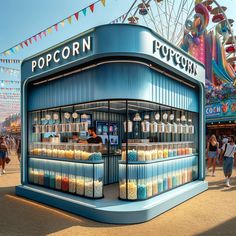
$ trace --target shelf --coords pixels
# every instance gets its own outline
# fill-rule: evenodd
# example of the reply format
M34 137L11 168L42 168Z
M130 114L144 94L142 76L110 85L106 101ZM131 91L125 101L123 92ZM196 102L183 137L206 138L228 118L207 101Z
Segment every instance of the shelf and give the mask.
M28 155L28 157L37 159L50 160L61 161L72 162L77 163L92 164L97 164L104 163L104 160L95 161L87 160L70 159L68 158L60 158L45 156L44 156Z
M194 153L194 154L185 155L173 157L163 158L155 160L145 161L128 161L127 165L128 164L134 165L137 164L150 164L160 162L168 161L178 159L182 159L187 158L192 156L196 156L200 155L198 153ZM126 164L126 161L121 160L120 159L119 164Z

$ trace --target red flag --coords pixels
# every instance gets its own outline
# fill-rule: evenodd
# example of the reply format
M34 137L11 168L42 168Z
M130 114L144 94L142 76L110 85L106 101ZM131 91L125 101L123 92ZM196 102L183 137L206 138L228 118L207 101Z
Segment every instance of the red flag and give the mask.
M54 27L57 32L58 30L58 24L55 24Z
M78 21L79 13L80 12L76 12L74 15L77 21Z
M20 43L21 48L23 48L23 43Z
M34 39L37 43L37 35L36 35L32 37L34 38Z
M46 37L46 31L47 30L43 31L44 36Z
M94 13L94 4L91 4L89 7L92 13L93 11Z
M32 38L29 38L29 41L31 45L32 43Z

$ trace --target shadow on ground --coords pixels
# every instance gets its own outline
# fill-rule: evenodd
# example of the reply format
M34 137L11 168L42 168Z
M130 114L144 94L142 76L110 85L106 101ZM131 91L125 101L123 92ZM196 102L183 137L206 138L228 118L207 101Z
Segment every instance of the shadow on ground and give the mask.
M0 215L0 235L5 233L1 231L3 229L7 229L7 235L24 235L27 228L27 235L45 235L67 229L74 226L89 227L116 227L116 225L112 225L104 224L89 220L85 218L78 216L47 206L41 204L30 200L19 197L15 195L15 187L0 187L0 196L1 212L5 213Z
M235 230L236 222L236 217L235 217L209 230L199 234L196 235L199 236L205 236L220 235L235 236L236 234Z

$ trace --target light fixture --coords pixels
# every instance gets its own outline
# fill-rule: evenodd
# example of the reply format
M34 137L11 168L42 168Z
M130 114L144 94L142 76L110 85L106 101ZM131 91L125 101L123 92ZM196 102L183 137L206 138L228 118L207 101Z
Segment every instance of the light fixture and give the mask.
M133 121L141 121L141 118L139 113L136 113L133 119Z
M73 118L76 119L78 118L78 113L74 112L72 115Z
M182 115L180 119L181 119L182 123L184 121L186 121L186 119L185 115Z
M174 114L170 114L169 118L171 122L172 121L174 120Z
M46 114L45 117L46 120L50 120L51 119L51 115L50 114Z
M157 113L155 115L155 120L160 120L160 115L161 114Z
M84 113L84 114L81 115L82 120L83 119L87 119L88 117L88 115Z
M56 120L60 119L59 118L59 117L58 113L54 113L53 115L53 119Z
M69 119L70 117L70 113L66 112L64 115L65 120L66 119Z
M165 112L163 115L163 120L167 120L168 116L167 112L166 114Z

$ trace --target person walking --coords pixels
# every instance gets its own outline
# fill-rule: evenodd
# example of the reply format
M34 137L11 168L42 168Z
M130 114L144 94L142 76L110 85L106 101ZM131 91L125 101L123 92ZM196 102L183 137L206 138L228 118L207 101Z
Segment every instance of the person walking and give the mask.
M21 140L20 136L17 140L17 144L16 151L19 162L20 162L21 156Z
M207 144L207 161L208 159L207 167L207 173L209 169L212 165L213 169L212 172L212 176L216 176L215 175L216 162L219 154L219 143L218 143L215 135L212 135L209 140Z
M223 169L226 180L226 186L228 187L232 186L230 184L230 178L232 174L234 158L236 158L236 151L235 138L234 136L230 136L228 139L228 143L227 143L222 146L220 158L221 162L222 162L223 159Z
M2 170L0 169L0 177L3 174L5 174L5 166L8 149L7 146L3 137L0 137L0 168L2 167Z

